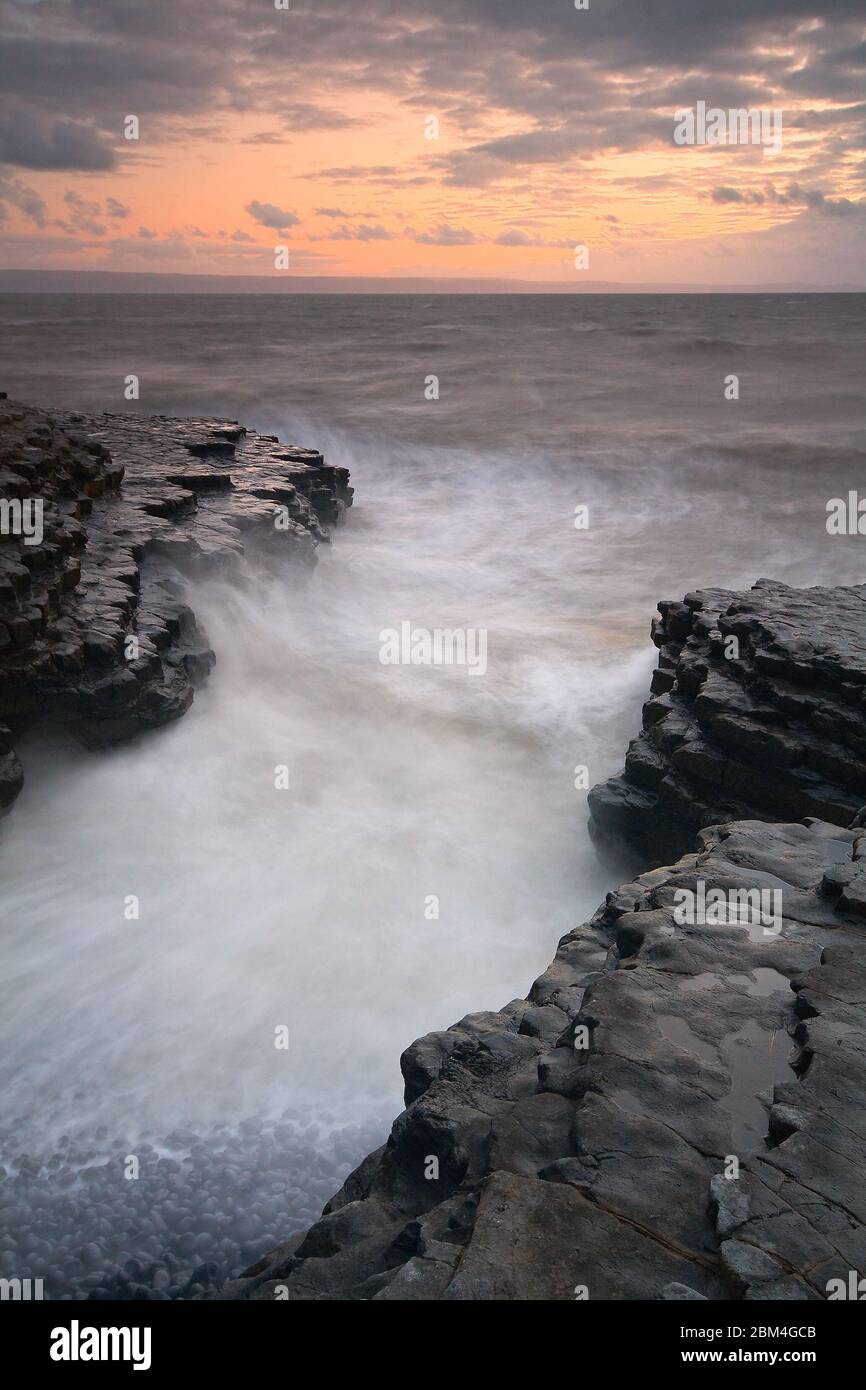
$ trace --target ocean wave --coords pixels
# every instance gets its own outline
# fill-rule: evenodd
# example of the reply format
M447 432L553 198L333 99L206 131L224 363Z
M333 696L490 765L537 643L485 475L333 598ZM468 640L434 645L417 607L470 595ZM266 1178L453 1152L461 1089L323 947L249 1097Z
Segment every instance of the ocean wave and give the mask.
M677 350L681 352L708 351L718 351L739 352L747 350L748 344L724 338L700 335L686 342L676 343Z

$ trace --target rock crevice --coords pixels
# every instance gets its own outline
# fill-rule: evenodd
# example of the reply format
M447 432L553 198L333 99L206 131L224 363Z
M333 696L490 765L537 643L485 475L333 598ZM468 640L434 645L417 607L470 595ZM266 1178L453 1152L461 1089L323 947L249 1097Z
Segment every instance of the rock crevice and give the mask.
M822 1298L831 1278L866 1268L866 1213L860 1181L866 1051L861 1023L866 981L862 917L824 889L824 876L843 862L866 880L866 832L813 819L805 823L733 822L701 833L699 850L666 868L651 871L611 893L593 918L563 938L551 967L522 999L495 1013L477 1014L413 1044L401 1058L408 1104L383 1148L368 1158L329 1204L319 1224L224 1291L224 1297L337 1299ZM682 923L677 904L681 890L754 888L756 878L772 882L784 898L780 928L739 921Z
M420 1038L401 1057L406 1104L386 1143L352 1174L313 1228L266 1257L220 1295L226 1298L491 1300L590 1299L820 1299L836 1281L866 1271L866 1207L862 1193L866 1043L864 1039L866 888L865 780L866 587L798 590L765 580L745 595L710 589L662 605L653 635L661 653L641 736L631 745L625 772L590 795L595 838L630 843L644 863L664 863L613 890L593 918L566 935L527 997Z

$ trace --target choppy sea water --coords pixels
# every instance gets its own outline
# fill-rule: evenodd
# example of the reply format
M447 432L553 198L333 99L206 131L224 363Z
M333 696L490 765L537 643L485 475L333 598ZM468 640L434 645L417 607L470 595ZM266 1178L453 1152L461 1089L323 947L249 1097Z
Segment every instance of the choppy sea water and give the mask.
M398 1053L419 1034L524 994L567 930L590 914L613 881L587 841L585 792L574 788L577 765L595 782L619 768L655 663L647 631L656 601L704 585L745 586L763 574L801 584L863 581L862 538L828 537L825 504L863 479L863 296L606 297L5 297L0 387L35 404L124 411L123 378L138 375L144 413L216 413L318 448L352 472L357 503L313 572L199 584L190 596L219 658L211 680L181 723L103 756L31 736L22 749L28 782L0 841L3 910L0 1063L3 1091L0 1274L46 1278L51 1296L182 1297L236 1270L311 1220L356 1162L384 1139L401 1102ZM379 633L400 626L485 630L487 671L381 665ZM133 892L143 904L139 922L125 922L121 904ZM274 766L290 767L289 789L274 788ZM739 376L740 400L724 399L729 375ZM575 530L575 507L588 507L589 529ZM289 1049L274 1048L276 1027L288 1029Z

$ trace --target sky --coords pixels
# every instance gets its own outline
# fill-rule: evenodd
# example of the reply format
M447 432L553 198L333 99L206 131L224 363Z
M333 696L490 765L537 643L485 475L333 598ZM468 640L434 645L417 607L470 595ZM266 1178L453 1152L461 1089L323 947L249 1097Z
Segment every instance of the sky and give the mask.
M620 284L866 286L866 0L492 0L0 0L0 267L261 276L452 277L474 287L491 278L589 287L595 280ZM702 141L698 104L726 113L709 143ZM726 116L735 109L765 114L747 137ZM691 140L683 112L696 114Z

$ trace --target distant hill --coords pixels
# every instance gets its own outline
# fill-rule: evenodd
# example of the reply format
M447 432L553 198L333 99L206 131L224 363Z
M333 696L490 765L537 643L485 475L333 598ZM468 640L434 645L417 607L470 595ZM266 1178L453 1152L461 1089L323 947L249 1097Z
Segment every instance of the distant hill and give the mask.
M378 278L275 275L270 276L228 276L143 272L0 269L0 293L295 294L556 294L701 293L865 293L864 287L851 284L825 286L797 283L738 285L646 283L622 283L603 281L534 282L502 279L397 277Z

